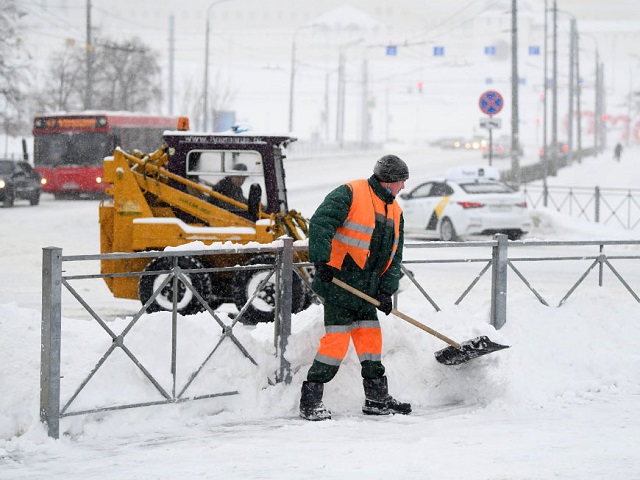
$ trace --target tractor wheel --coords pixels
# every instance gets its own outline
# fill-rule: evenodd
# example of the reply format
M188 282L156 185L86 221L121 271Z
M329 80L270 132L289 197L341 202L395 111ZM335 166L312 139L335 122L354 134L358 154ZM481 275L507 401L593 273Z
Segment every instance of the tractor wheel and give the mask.
M273 322L275 315L276 291L275 274L273 274L267 283L253 300L239 321L246 325L253 325L263 322ZM264 279L271 274L271 270L244 270L237 273L235 277L233 290L236 307L241 310L254 293ZM292 314L303 310L305 302L304 286L298 276L294 274L292 284ZM271 255L257 255L244 264L251 265L263 264L274 265L276 259Z
M178 281L177 304L177 312L182 315L191 315L205 310L205 308L182 281ZM155 275L147 275L141 276L138 287L139 300L144 304L151 298L154 292L170 273L160 273ZM171 279L147 308L148 313L160 311L173 311L173 279ZM201 296L206 300L210 298L212 291L212 282L209 273L186 273L185 275ZM150 262L145 269L145 272L149 272L171 270L173 266L173 257L159 257ZM194 257L178 257L178 264L181 269L194 269L203 268L203 264Z

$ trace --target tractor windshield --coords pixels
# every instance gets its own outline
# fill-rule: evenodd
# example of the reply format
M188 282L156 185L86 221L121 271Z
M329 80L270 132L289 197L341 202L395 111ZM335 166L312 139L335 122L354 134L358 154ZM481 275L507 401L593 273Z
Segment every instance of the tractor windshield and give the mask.
M259 184L262 192L261 201L265 205L267 201L264 179L262 157L258 152L246 150L193 150L188 153L186 161L186 170L187 178L191 179L225 194L230 187L225 186L229 183L242 190L242 195L246 200L249 195L249 190L252 184ZM240 201L240 198L233 198Z

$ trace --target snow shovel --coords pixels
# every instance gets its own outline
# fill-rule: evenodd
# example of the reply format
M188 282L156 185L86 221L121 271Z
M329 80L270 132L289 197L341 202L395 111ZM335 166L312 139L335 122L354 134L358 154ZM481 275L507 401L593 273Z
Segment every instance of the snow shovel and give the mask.
M480 336L470 340L460 343L453 340L407 315L393 308L391 313L413 325L440 339L451 346L435 352L435 357L438 362L446 365L458 365L478 357L510 347L492 342L487 336ZM376 306L380 306L380 302L376 299L333 277L332 282L344 289Z

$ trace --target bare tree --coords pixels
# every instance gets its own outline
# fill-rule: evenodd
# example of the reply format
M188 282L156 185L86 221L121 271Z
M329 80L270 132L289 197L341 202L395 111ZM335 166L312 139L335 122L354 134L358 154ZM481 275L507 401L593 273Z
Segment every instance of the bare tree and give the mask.
M183 90L180 99L181 111L188 115L192 122L202 128L204 116L203 105L203 99L204 95L202 85L194 85L199 83L190 78L182 83ZM209 87L209 92L212 92L210 102L212 109L208 116L213 119L215 124L220 112L230 109L234 98L236 94L236 90L231 87L229 82L223 82L220 78L220 73L216 73L214 80L214 85Z
M53 55L50 62L50 76L43 80L43 87L41 91L35 92L32 96L32 101L38 113L61 110L68 111L82 109L83 101L84 80L85 76L83 53L80 49L67 48Z
M162 99L161 76L161 70L152 51L137 38L118 43L109 41L98 42L95 51L93 99L94 107L115 110L146 111L155 103L159 105Z
M140 111L148 111L158 109L162 98L161 70L152 51L138 39L134 39L118 42L98 39L94 44L94 55L92 89L92 105L94 109ZM82 110L84 103L84 94L86 86L86 73L85 54L82 49L67 47L64 51L58 52L52 59L48 76L44 81L45 88L34 96L40 110Z
M14 134L15 129L21 125L20 114L22 107L23 94L20 87L26 83L26 68L21 57L22 53L21 47L22 41L19 32L21 19L24 15L23 11L18 8L14 0L0 0L0 96L4 101L4 105L0 112L0 120L4 126L5 133Z

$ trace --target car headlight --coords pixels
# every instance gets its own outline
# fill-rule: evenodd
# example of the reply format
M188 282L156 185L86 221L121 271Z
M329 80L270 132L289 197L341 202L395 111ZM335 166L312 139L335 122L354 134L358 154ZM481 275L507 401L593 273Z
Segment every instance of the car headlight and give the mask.
M4 180L0 179L0 189L5 188L6 184L6 182Z

